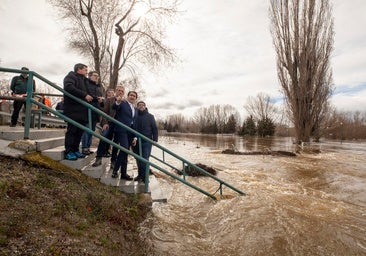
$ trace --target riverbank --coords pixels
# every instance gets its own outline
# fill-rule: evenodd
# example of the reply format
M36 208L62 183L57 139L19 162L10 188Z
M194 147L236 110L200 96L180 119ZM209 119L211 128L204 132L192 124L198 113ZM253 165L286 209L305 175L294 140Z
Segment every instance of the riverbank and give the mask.
M0 255L149 255L149 248L139 235L139 225L148 215L151 209L140 198L138 194L127 195L112 187L104 185L76 171L64 169L53 169L24 160L7 156L0 155Z

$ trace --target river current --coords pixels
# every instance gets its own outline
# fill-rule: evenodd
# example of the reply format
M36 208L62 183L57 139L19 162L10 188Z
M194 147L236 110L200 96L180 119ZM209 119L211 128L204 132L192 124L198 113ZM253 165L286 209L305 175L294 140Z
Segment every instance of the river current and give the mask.
M276 150L295 151L291 138L244 139L237 136L170 135L160 137L159 142L170 150L194 163L200 163L216 168L218 177L244 192L247 196L241 196L227 188L223 190L224 199L215 201L166 175L154 171L168 199L167 203L153 203L151 216L141 225L142 235L152 247L152 255L300 255L366 255L366 143L323 141L315 146L321 153L301 153L295 157L263 155L229 155L220 153L224 149L231 148L241 151L253 151ZM203 177L187 177L188 180L214 194L219 185Z

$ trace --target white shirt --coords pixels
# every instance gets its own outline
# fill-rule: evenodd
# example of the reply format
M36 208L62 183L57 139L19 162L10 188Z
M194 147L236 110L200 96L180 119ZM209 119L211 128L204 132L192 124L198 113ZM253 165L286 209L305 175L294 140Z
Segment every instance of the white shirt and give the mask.
M128 102L131 108L132 113L132 117L136 116L135 115L135 109L132 103Z

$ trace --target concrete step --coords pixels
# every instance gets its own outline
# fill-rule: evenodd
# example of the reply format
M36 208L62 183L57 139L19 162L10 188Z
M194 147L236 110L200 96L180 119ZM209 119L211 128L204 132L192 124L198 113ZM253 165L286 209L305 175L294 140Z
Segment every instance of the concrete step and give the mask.
M65 129L30 129L29 134L29 139L31 140L35 140L51 138L64 136L65 134ZM24 138L24 127L20 126L14 127L2 126L1 128L0 135L0 139L7 140L13 140L11 141L19 140L23 140Z
M167 203L167 198L166 194L162 191L161 187L157 179L154 175L149 175L149 186L147 192L145 190L145 184L133 181L128 181L124 180L111 178L112 172L110 169L110 158L103 158L102 165L105 164L105 169L100 179L101 182L107 185L115 186L119 187L119 189L125 193L135 193L137 194L142 193L146 193L151 195L152 202L160 202ZM129 163L127 169L127 174L133 177L137 177L137 167L134 158L129 157Z
M54 160L59 161L63 160L64 158L64 150L65 150L64 146L60 146L56 147L48 149L41 151L43 155L45 155L49 157Z
M93 178L100 180L104 173L107 168L109 168L110 162L109 163L109 158L102 158L102 163L100 166L94 167L92 165L95 161L96 160L91 161L89 165L82 169L82 173L83 173Z
M64 136L62 137L58 137L43 139L36 140L36 150L39 152L41 152L45 150L61 146L65 145L64 144L65 137Z
M102 165L97 167L93 167L92 164L95 160L96 153L91 154L85 158L74 161L64 160L64 129L39 129L30 131L30 140L33 140L35 145L33 150L39 151L43 154L65 165L83 172L84 174L99 180L105 184L118 187L122 191L126 193L144 193L150 195L152 202L167 202L167 197L162 191L159 183L155 176L151 175L149 177L149 187L147 192L145 192L145 184L132 181L127 181L119 179L111 179L112 171L110 168L110 158L102 158ZM13 156L25 154L24 152L7 147L11 141L23 140L24 134L24 127L7 127L2 126L0 130L0 153ZM137 175L137 167L135 159L131 156L129 156L127 169L130 176L135 178ZM92 148L91 151L96 152L96 148Z
M95 154L97 153L93 153L89 155L88 155L84 158L77 159L76 161L65 160L64 157L64 146L59 146L57 147L48 149L41 151L43 155L47 156L56 161L60 161L63 164L70 167L78 170L82 170L86 168L85 167L90 165L95 159ZM97 150L95 149L90 149L94 152Z
M84 158L80 158L75 161L66 160L64 159L59 162L74 169L81 170L85 169L85 167L90 165L95 159L95 153L88 155Z
M41 151L42 153L43 154L53 159L53 160L60 161L64 160L64 151L65 149L63 145L62 146L58 146L44 150ZM96 152L96 148L90 148L93 153L86 158L88 158L92 157L92 158L88 160L90 161L85 163L87 164L83 166L85 167L86 166L95 158Z

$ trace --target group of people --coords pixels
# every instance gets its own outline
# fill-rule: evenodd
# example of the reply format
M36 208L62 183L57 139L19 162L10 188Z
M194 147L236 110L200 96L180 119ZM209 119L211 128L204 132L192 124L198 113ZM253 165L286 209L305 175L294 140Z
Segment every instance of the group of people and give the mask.
M106 94L106 98L102 97L103 93L103 89L99 82L99 74L95 71L88 72L88 68L85 64L79 63L74 66L74 70L68 73L65 77L63 83L65 91L97 108L116 120L133 129L154 141L158 142L158 131L154 116L148 112L145 102L141 101L136 103L138 96L137 91L129 91L126 99L124 98L125 92L125 88L121 85L116 86L115 90L111 89L107 90ZM64 115L80 125L88 127L90 130L95 131L97 122L101 124L103 136L128 150L132 149L135 153L148 160L151 153L152 145L149 141L142 140L138 144L138 138L131 132L93 111L89 111L89 107L74 100L66 94L57 105L55 110L62 111ZM111 162L112 178L117 178L120 171L120 179L145 182L146 164L142 161L137 160L138 174L134 179L127 174L127 168L128 154L122 150L112 147L112 154L109 153L110 145L101 139L97 147L96 159L93 166L99 166L102 162L102 157L111 157ZM92 142L92 134L88 132L68 121L65 136L65 159L70 160L76 160L92 153L90 149ZM13 78L11 82L11 90L13 96L22 97L26 97L29 74L25 72ZM10 126L12 127L16 126L20 110L25 104L25 100L14 100ZM35 92L35 82L33 79L33 92ZM20 69L30 71L26 67ZM81 142L81 152L79 149Z
M69 73L64 79L64 90L76 97L84 100L116 120L133 129L154 141L158 141L158 131L154 116L148 112L145 102L140 101L135 105L138 96L136 91L129 91L127 95L127 99L124 98L125 88L121 85L116 86L115 91L108 89L106 100L102 96L102 88L98 83L99 77L98 73L94 71L88 73L88 66L79 63L75 65L74 70ZM148 141L142 140L139 146L138 139L133 133L126 129L103 117L92 111L90 123L88 121L88 107L81 104L64 94L63 114L83 126L89 126L90 129L94 131L97 123L100 122L103 136L128 150L132 148L135 153L148 160L150 156L152 145ZM91 132L85 132L79 127L68 122L65 137L65 158L69 160L74 160L85 157L86 154L90 154L90 148L92 137ZM127 174L127 167L128 155L129 154L112 146L111 162L112 178L117 178L120 171L120 179L144 182L146 177L146 164L142 161L137 160L138 174L134 179ZM102 140L99 141L96 157L93 167L101 165L102 157L109 156L109 144ZM79 151L79 145L82 141L82 152Z

